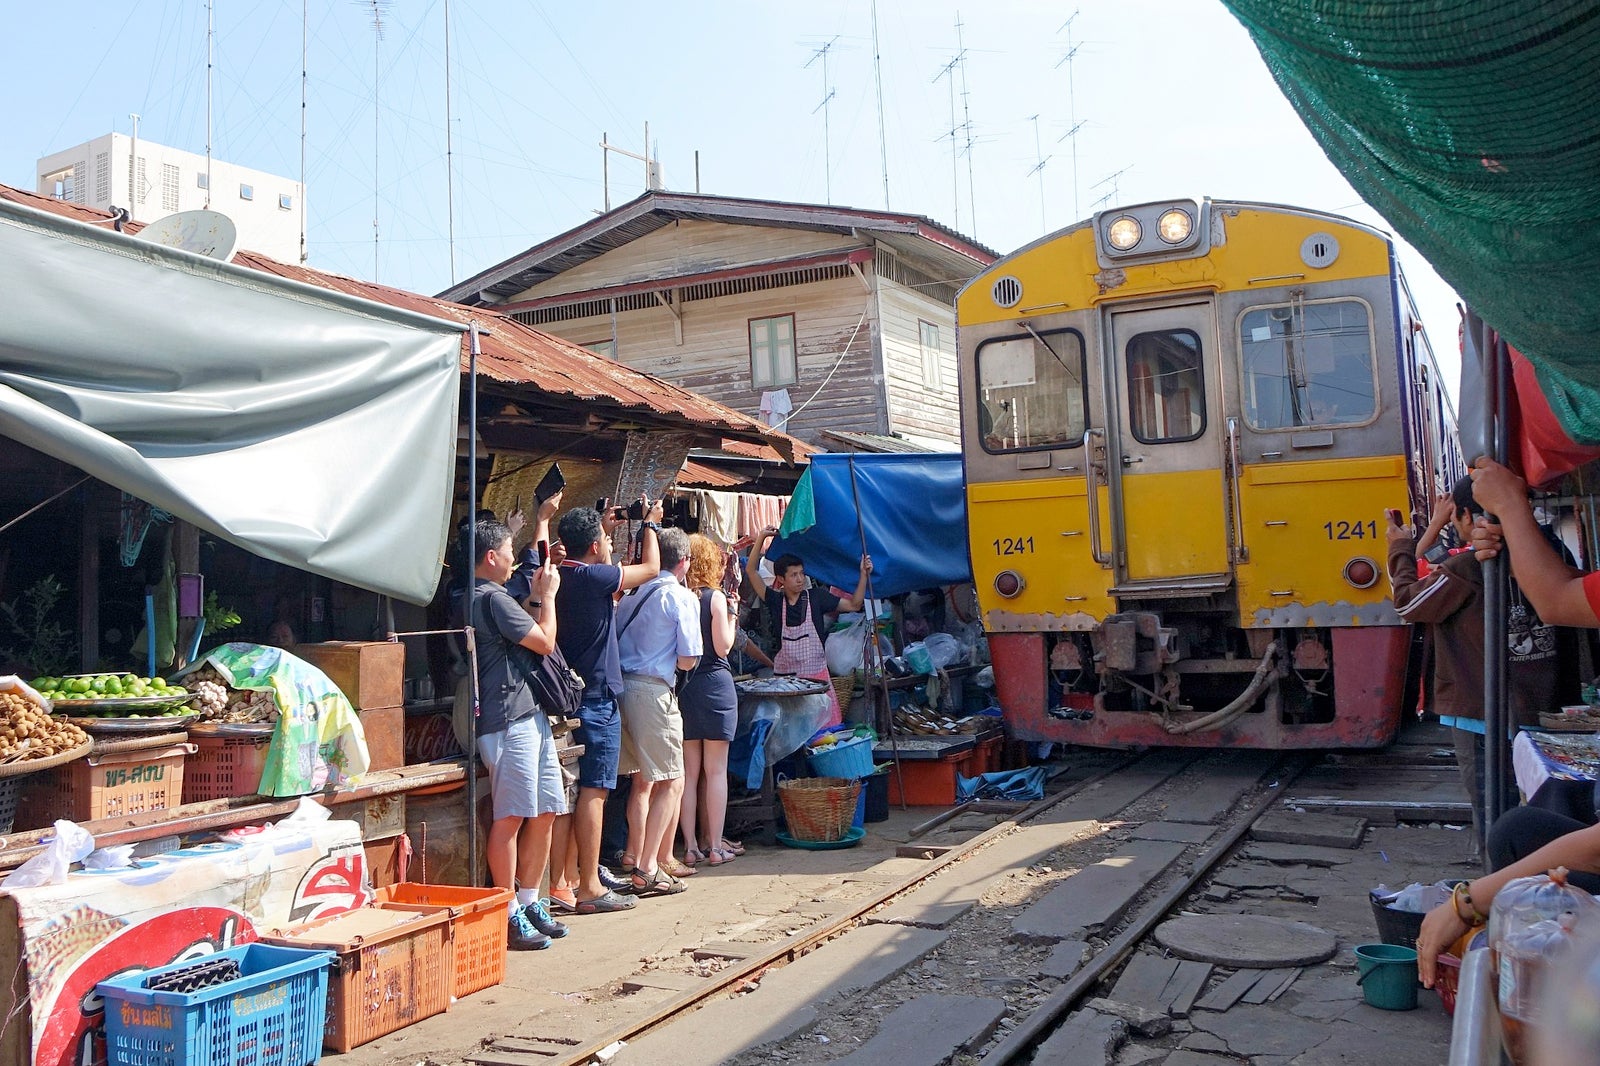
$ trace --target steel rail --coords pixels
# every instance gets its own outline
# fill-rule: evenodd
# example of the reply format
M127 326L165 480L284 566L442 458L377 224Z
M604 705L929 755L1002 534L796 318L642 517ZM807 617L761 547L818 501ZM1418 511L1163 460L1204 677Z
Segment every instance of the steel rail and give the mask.
M1233 849L1260 816L1270 809L1310 763L1302 756L1289 772L1283 773L1226 833L1199 856L1192 868L1157 898L1145 906L1121 932L1064 984L1043 1001L1003 1040L990 1049L979 1061L979 1066L1003 1066L1014 1061L1054 1027L1055 1023L1108 972L1123 961L1164 917Z
M688 990L641 1019L626 1024L550 1062L550 1066L582 1066L613 1045L638 1039L774 966L791 962L827 941L848 931L869 913L1035 817L1105 779L1135 766L1147 756L1137 755L1124 760L1035 803L932 861L920 871L874 894L822 926L782 942L779 947L718 972L705 987ZM1187 762L1151 787L1155 789L1189 766Z

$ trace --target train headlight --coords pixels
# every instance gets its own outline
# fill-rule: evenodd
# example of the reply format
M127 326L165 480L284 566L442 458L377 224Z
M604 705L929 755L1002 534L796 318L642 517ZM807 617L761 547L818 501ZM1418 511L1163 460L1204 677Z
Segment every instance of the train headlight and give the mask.
M1013 598L1020 594L1026 586L1025 581L1020 574L1013 570L1005 570L997 574L994 581L994 588L999 595L1005 598Z
M1369 589L1378 582L1380 572L1376 563L1371 559L1364 557L1355 557L1348 561L1343 568L1343 578L1356 589Z
M1127 251L1137 246L1142 238L1142 227L1138 220L1130 215L1122 215L1111 222L1106 231L1107 242L1117 251Z
M1161 240L1169 244L1180 244L1189 238L1193 227L1193 219L1187 211L1174 208L1163 213L1159 218L1157 224L1157 233Z

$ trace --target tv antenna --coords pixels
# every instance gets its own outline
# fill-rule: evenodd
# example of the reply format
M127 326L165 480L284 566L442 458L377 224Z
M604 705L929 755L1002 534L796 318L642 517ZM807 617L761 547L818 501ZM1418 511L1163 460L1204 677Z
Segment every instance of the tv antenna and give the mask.
M379 251L380 231L379 208L379 164L380 104L379 81L381 69L381 45L384 35L384 18L391 0L356 0L359 6L371 12L371 26L374 33L374 136L373 153L374 161L373 184L374 208L373 217L374 259L373 281L377 281L379 274Z
M976 240L977 232L975 197L975 184L973 176L973 127L970 115L970 94L968 88L966 73L966 53L963 41L963 27L958 11L955 23L957 33L958 55L960 59L961 93L963 112L963 127L965 131L965 147L968 171L969 211L969 223L971 234Z
M1033 122L1036 144L1036 164L1028 171L1028 175L1038 175L1041 212L1041 233L1047 229L1046 212L1044 169L1051 157L1043 155L1040 143L1039 124L1039 114L1031 115L1029 121Z
M213 80L214 58L214 0L207 0L206 77L206 186L203 207L209 209L211 196L211 166L213 146Z
M1103 204L1110 203L1120 203L1120 177L1131 169L1131 165L1114 172L1091 188L1100 188L1110 184L1110 190L1091 205L1091 211Z
M605 212L609 212L611 208L609 189L609 154L613 153L644 162L645 166L647 191L662 189L659 159L652 156L648 121L644 125L644 141L645 151L642 155L609 143L605 131L599 144L602 149L603 200Z
M454 240L453 189L453 138L451 104L450 27L450 9L449 0L444 0L443 8L444 30L444 44L445 94L447 186L447 232L451 285L456 283L456 264Z
M302 60L300 154L300 187L298 192L300 264L305 265L308 260L305 198L306 186L308 66L308 0L302 0Z
M829 109L830 102L836 94L831 85L828 69L828 53L840 38L836 35L813 52L802 69L809 69L820 57L823 80L824 97L811 114L821 110L824 118L824 136L825 202L831 204L831 159Z
M891 209L887 157L886 129L885 125L878 20L878 9L877 0L872 0L871 9L873 60L880 145L880 154L886 211Z
M1058 69L1064 64L1067 68L1069 99L1069 129L1058 141L1070 139L1073 168L1074 220L1082 219L1079 200L1079 181L1077 136L1085 124L1076 118L1075 93L1073 71L1075 59L1081 46L1073 44L1072 33L1072 24L1081 12L1075 8L1073 13L1057 31L1066 33L1067 53L1055 64Z
M956 124L956 70L963 63L964 51L958 49L957 54L946 64L940 70L932 80L935 84L942 79L948 80L950 124L945 136L949 138L952 164L953 228L960 230L959 161L961 152L957 138L962 129Z

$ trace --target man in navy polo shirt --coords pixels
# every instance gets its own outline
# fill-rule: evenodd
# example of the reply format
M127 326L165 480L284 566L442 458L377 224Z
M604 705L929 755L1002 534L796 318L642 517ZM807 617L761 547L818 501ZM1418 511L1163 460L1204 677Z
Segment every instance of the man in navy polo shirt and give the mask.
M557 534L568 555L561 568L562 594L557 604L558 642L569 665L585 679L586 687L573 740L586 748L578 760L578 797L573 813L572 835L576 845L577 884L572 905L575 913L603 913L631 908L634 901L609 889L600 878L601 831L607 794L616 787L621 735L619 701L623 688L614 621L616 596L648 581L661 570L657 537L662 509L659 501L649 510L642 538L641 562L627 566L611 563L613 516L585 508L569 511L559 519ZM557 856L558 870L564 860Z

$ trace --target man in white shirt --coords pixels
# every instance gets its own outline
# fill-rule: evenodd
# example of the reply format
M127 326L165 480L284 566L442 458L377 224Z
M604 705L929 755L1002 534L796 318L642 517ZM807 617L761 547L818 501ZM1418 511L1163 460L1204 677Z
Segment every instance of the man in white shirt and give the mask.
M677 672L693 669L703 651L698 602L683 584L690 560L688 535L677 529L665 529L657 535L661 572L624 599L617 612L617 640L623 680L622 737L619 772L634 775L628 806L628 845L623 863L633 862L632 880L637 896L679 893L685 887L678 878L692 871L672 856L683 783L683 729L675 692Z

